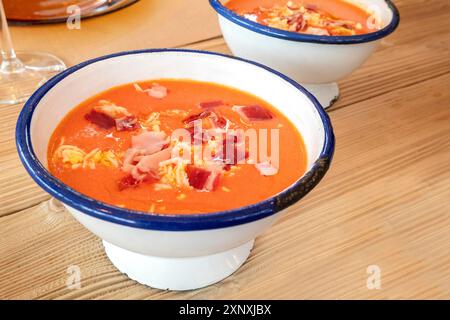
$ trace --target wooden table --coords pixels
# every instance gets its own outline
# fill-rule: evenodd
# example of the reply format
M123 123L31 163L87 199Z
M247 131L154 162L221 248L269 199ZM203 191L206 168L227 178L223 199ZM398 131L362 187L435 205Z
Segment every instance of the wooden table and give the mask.
M449 0L396 0L403 19L397 32L384 40L381 47L362 68L340 83L343 97L329 110L337 139L337 149L331 169L321 184L297 205L293 206L277 224L257 240L255 248L249 259L237 273L220 283L201 290L178 293L155 290L135 283L117 271L108 260L98 239L80 225L29 178L19 161L14 144L14 125L22 105L0 107L0 298L51 299L88 299L235 298L265 299L418 298L450 298L450 6ZM61 57L70 65L92 57L117 51L153 47L185 47L229 53L220 34L215 15L207 1L159 0L142 0L136 4L122 11L82 22L81 30L67 30L64 24L13 28L13 36L18 49L49 51ZM75 264L81 268L81 289L67 289L67 268ZM381 271L381 289L368 290L367 283L369 265L377 265Z

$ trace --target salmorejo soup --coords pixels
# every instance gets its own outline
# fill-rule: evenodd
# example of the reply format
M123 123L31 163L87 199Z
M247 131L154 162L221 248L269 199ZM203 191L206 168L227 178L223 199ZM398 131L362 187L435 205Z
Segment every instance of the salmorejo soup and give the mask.
M159 79L114 87L91 98L74 108L59 124L51 137L48 150L48 166L52 174L74 189L97 200L120 207L154 213L171 214L206 213L238 208L264 200L284 190L305 173L307 161L305 147L299 132L289 120L268 103L257 97L239 90L217 84L187 80Z
M380 24L367 10L348 1L344 0L234 0L230 0L223 3L227 8L248 19L263 25L287 31L316 35L335 36L348 36L364 34L374 32L380 29Z

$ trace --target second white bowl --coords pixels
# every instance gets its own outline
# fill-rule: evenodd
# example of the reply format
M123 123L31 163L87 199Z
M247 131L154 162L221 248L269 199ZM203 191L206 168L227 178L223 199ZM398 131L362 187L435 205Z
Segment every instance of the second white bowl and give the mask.
M324 108L328 107L339 97L339 92L337 82L357 69L372 53L377 47L381 39L393 32L399 24L399 14L397 9L390 0L353 0L354 3L370 10L376 18L382 25L382 29L373 33L351 36L323 36L295 33L264 26L240 16L222 5L227 1L219 0L210 0L210 4L218 13L219 22L225 41L234 55L262 63L283 73L300 83L312 93L314 94Z

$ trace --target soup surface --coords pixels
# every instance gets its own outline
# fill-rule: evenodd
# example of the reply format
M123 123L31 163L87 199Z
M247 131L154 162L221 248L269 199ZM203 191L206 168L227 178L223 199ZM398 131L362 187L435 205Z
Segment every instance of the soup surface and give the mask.
M358 6L344 0L294 0L290 1L284 0L230 0L224 3L227 8L248 19L261 24L275 28L287 31L317 35L340 36L347 36L364 34L376 31L380 29L380 25L369 12Z
M305 146L299 132L288 119L266 102L250 94L217 84L186 80L160 79L114 87L87 100L72 110L56 128L49 142L48 155L48 167L52 174L74 189L97 200L120 207L164 214L182 214L215 212L253 204L268 198L284 190L305 173L307 163ZM267 148L263 148L265 140Z

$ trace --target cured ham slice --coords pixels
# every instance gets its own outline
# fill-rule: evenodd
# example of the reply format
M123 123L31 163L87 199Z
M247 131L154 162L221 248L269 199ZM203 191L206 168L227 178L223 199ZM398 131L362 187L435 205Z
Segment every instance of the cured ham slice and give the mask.
M272 176L277 174L278 172L278 168L274 167L269 161L266 161L261 163L255 164L256 169L260 172L261 175L268 176Z
M222 159L221 159L224 163L234 165L238 164L245 160L249 157L249 152L243 143L231 143L227 140L223 140L222 155ZM233 149L233 151L230 150Z
M122 171L129 174L131 178L127 178L119 182L119 189L123 188L127 185L131 187L136 185L140 182L152 179L156 180L159 179L158 169L161 162L171 158L171 148L163 149L167 143L166 134L163 132L145 132L132 138L132 146L125 154L123 162Z
M197 114L191 115L184 119L183 122L186 125L191 126L194 121L202 119L207 119L211 121L211 127L216 128L223 128L227 125L228 121L225 117L218 115L217 113L210 110L206 110Z
M320 7L316 4L304 4L293 1L288 1L285 5L275 4L269 7L260 6L252 11L245 10L240 7L237 11L234 5L229 6L229 9L234 10L240 15L248 19L270 27L292 32L323 36L337 35L348 36L368 33L373 31L369 26L363 27L363 25L355 20L345 20L336 16L336 12L332 13L327 9L327 5L321 5ZM353 8L352 10L356 15L356 10L361 10L358 19L367 20L371 20L370 13L360 8ZM380 29L379 22L375 19L376 29ZM342 12L342 17L349 17L349 13Z
M116 129L119 131L133 131L137 129L139 127L138 120L135 116L128 116L118 119L115 120Z
M151 131L149 132L145 132L138 135L132 137L132 148L138 149L141 153L145 155L149 155L159 151L163 149L167 144L167 138L165 132L157 132Z
M291 31L298 32L304 30L307 25L307 21L304 19L303 15L304 14L300 12L300 13L293 15L287 19L287 22L289 26L288 30Z
M122 170L128 174L126 177L119 181L118 186L120 190L124 190L124 189L137 186L139 183L147 181L155 181L159 180L159 164L162 162L170 159L172 150L170 147L153 154L144 156L139 155L138 149L130 148L125 156L124 163Z
M104 129L109 129L115 126L118 131L133 131L139 127L138 123L138 119L133 115L125 108L115 105L107 101L100 101L101 105L94 107L89 113L85 115L85 119L91 122Z
M184 119L183 122L186 125L192 125L193 122L197 120L204 119L215 115L212 111L206 110L207 111L203 111L197 114L191 115Z
M138 180L131 174L130 174L118 181L118 187L119 191L122 191L126 189L138 187L141 183L150 181L152 182L156 182L157 180L151 175L142 175L142 178Z
M126 108L119 106L118 106L111 102L105 100L101 100L99 103L102 105L95 106L93 109L96 111L107 115L114 119L117 119L126 116L131 116L131 114Z
M188 166L188 170L187 170L189 182L190 186L194 187L196 189L202 190L204 187L211 173L212 172L201 168L200 168L192 166Z
M115 120L108 115L92 110L91 112L85 115L85 119L96 125L100 127L100 128L107 129L113 128L116 124Z
M122 191L129 188L133 188L138 186L140 182L140 181L137 180L132 177L134 176L128 175L127 175L118 182L118 187L120 191Z
M219 170L209 170L202 168L194 166L187 166L187 173L189 181L190 186L198 190L209 191L213 191L218 185L221 173Z
M152 174L155 178L159 178L158 172L159 168L159 164L164 161L168 160L171 158L171 154L172 148L168 148L147 156L143 156L139 161L136 166L137 169L142 173L148 173Z
M168 93L168 91L166 87L159 85L155 84L147 91L149 95L150 96L157 99L162 99L166 97Z
M199 103L199 107L203 109L212 109L220 106L224 104L222 100L215 100L213 101L207 101Z
M264 108L258 105L252 105L248 106L234 106L232 107L233 111L237 112L241 117L242 118L247 121L263 121L273 119L273 116L271 112Z
M229 126L229 120L222 116L218 116L217 119L215 119L213 123L216 128L225 129Z
M188 127L187 130L189 133L191 137L192 141L192 143L197 144L201 144L203 141L203 132L199 131L196 131L194 127Z
M203 188L203 190L210 191L214 191L218 186L220 181L220 177L221 175L220 171L211 171L211 173L208 178Z
M307 28L305 32L306 33L314 35L321 35L328 36L331 34L325 29L320 28L312 27L311 26Z
M135 148L131 148L126 151L123 161L122 170L123 171L128 173L132 173L131 172L133 168L136 164L137 163L135 159L139 154L139 150Z
M168 89L165 87L161 85L154 83L150 88L146 89L142 89L140 85L136 83L135 82L134 86L137 91L141 92L146 93L150 96L157 99L162 99L166 97L168 93Z

